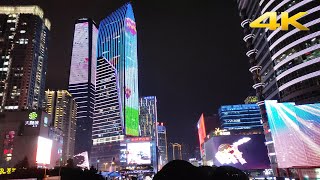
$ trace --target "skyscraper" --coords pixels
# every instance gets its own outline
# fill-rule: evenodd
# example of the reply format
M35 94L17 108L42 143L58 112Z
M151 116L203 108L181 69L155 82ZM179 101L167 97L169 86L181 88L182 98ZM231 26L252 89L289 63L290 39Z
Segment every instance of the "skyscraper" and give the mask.
M155 96L149 96L145 97L141 97L140 100L140 112L139 117L140 131L140 135L143 136L150 136L154 139L158 138L157 137L157 100Z
M157 126L158 132L157 130L158 136L158 163L159 167L158 170L160 170L168 161L168 153L167 138L166 129L163 123L159 123Z
M62 130L63 134L62 160L64 164L69 158L73 158L74 154L75 139L76 127L76 122L77 106L75 101L71 95L67 90L61 90L55 91L47 90L46 93L44 106L47 113L52 115L53 125L54 127Z
M123 126L123 122L121 116L121 106L119 96L119 90L117 81L118 79L116 70L111 63L103 58L99 58L97 62L96 86L95 105L92 136L93 144L91 152L91 163L98 163L98 169L102 169L104 163L109 163L109 164L117 162L119 158L120 148L120 141L124 140Z
M252 88L259 89L259 95L266 99L274 99L283 102L290 102L306 103L319 102L320 96L320 65L319 56L320 58L319 45L320 41L319 36L319 21L318 21L320 5L319 1L315 0L303 1L270 1L264 0L260 1L252 0L238 0L240 15L242 20L241 25L246 33L244 39L248 49L247 55L250 59L251 66L250 70L253 74L255 82ZM257 19L260 15L270 11L273 12L287 12L295 14L297 12L309 12L297 21L310 29L309 31L301 31L295 28L289 28L289 31L282 31L280 27L274 31L267 29L252 29L248 26L253 20ZM279 15L276 19L280 19Z
M120 164L120 142L127 136L139 136L139 97L138 93L137 36L136 28L132 6L129 2L112 13L100 22L99 29L97 52L98 63L97 76L96 97L93 130L93 146L91 156L91 163L97 163L100 170L104 163L113 163L115 168Z
M91 148L92 140L92 128L94 105L94 100L96 75L96 47L98 31L95 24L93 20L86 18L76 20L74 35L72 53L70 72L69 81L69 91L74 98L77 104L77 124L75 144L75 154L77 154L86 151L90 152Z
M299 104L306 103L319 102L320 96L320 88L319 83L320 79L319 42L319 15L320 5L319 1L314 0L306 1L271 1L263 0L259 1L253 0L237 0L240 16L242 21L241 26L243 27L245 36L243 39L246 43L248 51L246 54L249 58L251 68L248 70L253 74L254 88L259 101L257 103L260 107L262 119L271 165L276 173L277 163L274 147L265 107L264 100L278 100L281 102L293 101ZM274 31L266 29L251 29L249 24L263 14L270 11L275 12L287 12L291 13L304 12L309 12L297 21L310 29L309 31L299 31L298 29L290 28L289 31L281 31L281 27ZM281 18L278 15L277 19Z
M137 46L137 33L135 20L133 10L131 4L127 3L100 22L99 28L98 45L97 51L98 57L103 57L117 70L117 80L119 89L120 101L122 107L121 111L121 115L123 122L123 133L130 136L139 136L139 105L138 82L138 69Z
M50 21L44 17L44 13L42 9L37 6L0 6L0 78L0 111L8 110L37 109L41 108L44 98L46 73L47 69L48 49L48 42L50 26Z

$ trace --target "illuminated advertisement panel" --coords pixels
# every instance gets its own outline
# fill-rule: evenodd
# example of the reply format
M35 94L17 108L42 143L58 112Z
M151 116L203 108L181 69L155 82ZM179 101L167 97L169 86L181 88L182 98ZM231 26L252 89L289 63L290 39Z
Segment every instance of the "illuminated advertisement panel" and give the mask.
M206 133L205 126L204 118L203 114L202 114L199 120L197 125L199 138L200 146L201 154L203 154L203 150L202 145L204 142L206 137Z
M94 86L96 83L96 77L97 61L97 43L98 33L98 29L94 26L96 25L92 25L92 59L91 63L92 61L91 70L91 82Z
M52 145L52 140L45 138L39 136L38 138L37 151L36 156L36 160L37 164L50 164L51 155Z
M88 82L88 78L89 56L88 52L89 37L88 30L89 26L87 21L82 23L77 23L75 26L72 54L70 71L69 84L73 84L84 83Z
M206 156L212 153L211 157L213 158L213 162L215 166L220 166L224 165L231 166L244 170L255 169L265 169L270 168L269 160L267 154L267 149L265 145L265 139L264 135L231 135L227 136L216 136L211 139L209 146L210 152L208 151L206 146Z
M140 165L151 164L151 153L150 142L139 142L137 143L128 143L127 146L127 163L129 164Z
M137 42L136 25L133 16L133 11L127 10L128 16L125 20L125 46L126 44L125 51L125 84L124 91L125 105L124 109L125 113L125 129L127 135L138 136L139 134L139 106L138 83L138 70L137 47Z
M269 125L274 144L275 151L279 168L287 168L295 166L319 166L320 164L320 104L295 105L295 103L277 103L277 101L266 101L265 103L267 112Z

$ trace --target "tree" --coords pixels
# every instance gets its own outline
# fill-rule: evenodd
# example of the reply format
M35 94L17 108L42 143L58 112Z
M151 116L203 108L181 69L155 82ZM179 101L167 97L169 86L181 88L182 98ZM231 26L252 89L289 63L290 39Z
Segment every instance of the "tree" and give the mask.
M20 169L25 169L29 168L29 164L27 156L25 156L23 160L19 161L15 166L15 168Z

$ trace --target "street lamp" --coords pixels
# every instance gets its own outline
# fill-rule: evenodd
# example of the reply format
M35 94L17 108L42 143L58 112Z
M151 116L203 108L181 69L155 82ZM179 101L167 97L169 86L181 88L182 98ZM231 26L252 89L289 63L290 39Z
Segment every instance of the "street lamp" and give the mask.
M105 171L107 171L107 167L108 163L106 162L107 163L103 163L105 168Z

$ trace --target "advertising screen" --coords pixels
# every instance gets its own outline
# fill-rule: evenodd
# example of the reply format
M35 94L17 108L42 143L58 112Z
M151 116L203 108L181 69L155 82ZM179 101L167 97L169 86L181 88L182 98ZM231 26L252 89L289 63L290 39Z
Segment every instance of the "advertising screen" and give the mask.
M124 86L125 110L125 126L127 135L138 136L139 134L139 106L138 83L138 70L137 47L137 42L136 25L134 19L132 10L127 10L127 17L125 20L125 46L126 44L125 51L125 64L124 62L125 70L125 82Z
M69 84L73 84L84 83L88 82L88 76L89 58L88 49L89 41L88 22L84 22L82 23L77 23L75 26L73 45L71 63L70 71Z
M264 135L229 135L227 136L218 136L212 137L210 148L211 152L206 151L206 155L207 153L214 153L210 156L213 157L213 161L214 165L218 166L225 165L232 166L243 170L256 169L265 169L270 168L270 165L267 153L267 149L264 143L265 139Z
M269 125L274 144L277 160L279 168L287 168L295 166L319 166L320 164L320 104L315 104L295 105L295 103L277 103L277 101L266 101L265 103L267 112Z
M139 142L135 143L127 143L127 163L129 164L142 165L151 164L151 149L150 142Z
M197 129L198 127L198 131L200 146L201 154L203 154L202 144L203 144L206 137L206 132L204 118L203 114L202 114L198 122Z
M45 138L39 136L38 139L37 149L36 160L37 164L50 164L51 155L52 145L52 140Z
M86 151L81 153L80 153L76 155L74 155L73 159L76 166L82 168L82 169L87 168L89 169L89 165L88 152Z

